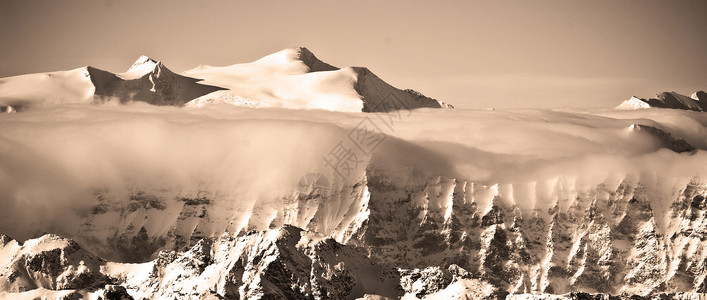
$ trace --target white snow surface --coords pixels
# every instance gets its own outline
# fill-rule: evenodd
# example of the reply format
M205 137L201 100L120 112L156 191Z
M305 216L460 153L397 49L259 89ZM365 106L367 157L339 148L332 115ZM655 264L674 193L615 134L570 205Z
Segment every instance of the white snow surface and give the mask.
M219 91L203 96L196 101L203 103L207 100L212 102L251 106L250 103L233 102L227 99L236 96L255 100L259 106L277 107L299 109L321 109L335 111L359 112L364 109L363 97L355 87L358 81L363 81L363 77L370 77L369 73L361 73L358 69L350 67L340 69L327 65L323 67L323 63L317 59L305 48L289 48L262 58L254 62L241 64L236 64L224 67L202 66L183 72L188 76L203 79L202 83L227 88L227 91ZM368 84L379 94L384 97L389 93L395 94L399 98L405 98L405 93L387 85L372 81Z
M239 65L224 67L205 67L185 72L186 75L198 78L204 78L203 83L229 88L228 90L203 96L202 98L220 99L226 95L236 95L247 98L257 99L269 106L304 109L321 109L341 111L361 111L363 107L359 94L353 88L358 75L350 68L333 71L326 71L310 73L306 67L300 61L287 61L282 64L271 64L269 59L264 61L259 60L251 64Z
M392 108L443 107L442 103L427 97L398 89L386 83L366 68L356 67L336 68L316 58L307 48L297 47L283 50L252 62L219 67L202 65L178 75L166 68L162 62L143 55L124 73L112 73L92 67L84 67L73 70L0 78L0 107L6 106L23 108L60 103L88 103L114 100L118 102L141 101L157 105L167 105L197 107L216 104L255 107L274 107L296 109L315 109L352 112L371 111L386 111Z
M629 99L624 101L616 107L617 109L624 110L630 110L637 109L650 108L650 105L642 100L634 96L633 96Z
M83 67L67 71L61 71L37 74L31 74L0 78L0 106L47 105L65 103L85 103L90 101L95 88L91 82L87 68Z
M140 77L152 71L156 67L159 62L152 59L147 56L143 55L142 54L128 70L125 74L126 76L133 75L132 77Z

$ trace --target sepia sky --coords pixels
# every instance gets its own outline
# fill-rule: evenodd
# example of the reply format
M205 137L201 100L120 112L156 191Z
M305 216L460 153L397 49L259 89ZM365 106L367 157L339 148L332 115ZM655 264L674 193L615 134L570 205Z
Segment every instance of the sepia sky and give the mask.
M394 86L419 90L429 96L466 108L525 108L614 106L631 96L650 97L659 91L672 90L686 94L707 88L707 1L435 1L97 1L79 0L57 1L6 1L0 1L0 77L29 73L70 69L90 65L113 72L123 72L142 54L161 60L173 71L180 72L202 64L225 65L250 61L288 47L305 46L321 59L336 66L365 66Z

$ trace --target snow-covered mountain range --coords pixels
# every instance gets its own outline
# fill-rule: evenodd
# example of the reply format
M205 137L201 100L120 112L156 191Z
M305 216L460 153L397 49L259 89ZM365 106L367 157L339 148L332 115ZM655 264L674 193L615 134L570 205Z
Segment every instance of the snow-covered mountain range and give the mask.
M156 105L188 106L197 107L214 104L227 104L257 107L276 107L300 109L322 109L336 111L383 111L424 107L442 107L447 105L411 90L400 90L386 83L365 67L350 67L339 69L317 59L312 52L303 47L286 49L264 57L254 62L221 67L201 66L180 74L174 73L161 62L145 56L140 56L127 72L116 74L89 66L67 71L22 75L0 79L0 106L7 110L16 110L31 106L62 103L83 103L113 101L124 102L141 101Z
M305 48L290 48L251 63L220 67L201 66L178 75L149 57L141 57L126 73L114 74L89 67L68 71L0 79L0 105L15 114L0 114L0 299L30 298L67 299L511 299L589 299L654 297L696 299L707 294L707 114L696 109L704 94L696 93L692 103L669 93L660 99L678 109L664 109L640 99L625 107L646 109L492 110L435 109L447 105L413 91L393 88L364 68L336 68L321 61ZM690 106L678 108L671 99Z
M690 110L704 112L702 111L707 111L707 94L703 91L697 91L690 96L686 96L675 92L666 92L658 93L655 98L646 99L640 98L634 96L618 105L616 109L632 109L649 108L653 107L658 108L666 108Z

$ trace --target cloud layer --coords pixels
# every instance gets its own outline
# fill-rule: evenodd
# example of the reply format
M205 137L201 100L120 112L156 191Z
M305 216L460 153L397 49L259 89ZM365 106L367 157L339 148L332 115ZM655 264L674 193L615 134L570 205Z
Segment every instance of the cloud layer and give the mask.
M0 202L2 206L0 232L28 235L54 230L71 231L80 225L77 216L84 214L96 204L96 190L109 190L127 197L134 191L171 191L175 194L205 191L229 195L227 206L249 207L260 201L275 201L295 190L299 180L308 173L322 173L335 184L358 180L358 175L369 163L401 182L406 181L411 169L424 176L442 176L486 184L535 184L567 177L587 186L597 185L614 176L621 178L630 173L654 182L707 175L707 115L692 112L651 109L631 112L526 110L522 111L446 110L423 109L392 115L270 109L252 109L224 106L190 109L151 106L137 103L128 105L62 105L0 116ZM696 152L679 154L662 148L660 141L649 133L629 129L634 122L661 128L699 148ZM326 162L339 145L357 154L358 165L345 175L337 174ZM350 137L363 124L369 124L374 137L382 138L382 142L370 148L370 155L356 146Z

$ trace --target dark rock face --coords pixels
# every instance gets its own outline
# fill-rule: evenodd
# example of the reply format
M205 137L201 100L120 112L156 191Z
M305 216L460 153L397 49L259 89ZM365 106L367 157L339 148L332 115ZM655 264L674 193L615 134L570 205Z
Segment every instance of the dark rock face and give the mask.
M418 269L409 270L403 269L400 270L401 278L401 285L406 293L411 293L418 297L424 297L425 295L434 293L442 290L451 283L452 277L450 273L446 270L441 269L438 267L429 267L422 270Z
M663 92L656 95L656 98L647 99L646 102L653 107L673 108L699 111L703 111L707 110L707 104L703 103L700 101L694 101L690 102L689 100L694 100L689 97L673 92Z
M180 106L196 98L224 88L206 85L197 83L201 80L199 79L179 75L166 68L161 62L157 62L153 70L138 78L130 79L124 79L112 73L88 66L87 68L90 79L95 87L94 97L95 101L103 101L117 99L122 103L129 101L141 101L156 105L163 105Z
M117 285L106 285L104 291L101 297L105 300L133 300L134 298L129 294L125 288L125 287Z
M13 113L18 111L16 107L11 105L3 105L5 106L0 106L0 113Z
M236 238L226 237L215 240L203 240L186 252L162 252L147 275L142 274L147 281L129 279L136 274L112 274L116 281L123 280L123 284L143 297L203 297L210 296L237 299L344 299L362 295L366 291L374 291L391 296L400 295L395 289L400 280L390 268L377 265L369 261L364 254L355 249L338 243L332 239L313 240L301 229L289 225L281 228L254 232Z
M630 126L632 130L640 132L645 132L653 136L659 140L663 148L666 148L678 153L689 152L696 150L696 148L691 145L686 141L682 139L676 139L669 133L655 127L644 125L638 124L634 124Z
M703 108L705 104L704 103L707 103L707 93L703 91L697 91L691 95L691 98L696 99L703 102L703 106Z
M368 69L360 67L353 68L357 75L357 79L354 88L361 97L363 102L363 112L381 112L395 114L408 114L411 109L426 107L435 108L442 108L441 104L436 100L425 96L419 93L413 93L395 88L384 81L377 76Z
M303 47L299 47L299 59L308 67L310 72L331 71L337 70L340 68L335 67L324 62L320 60L308 49Z

